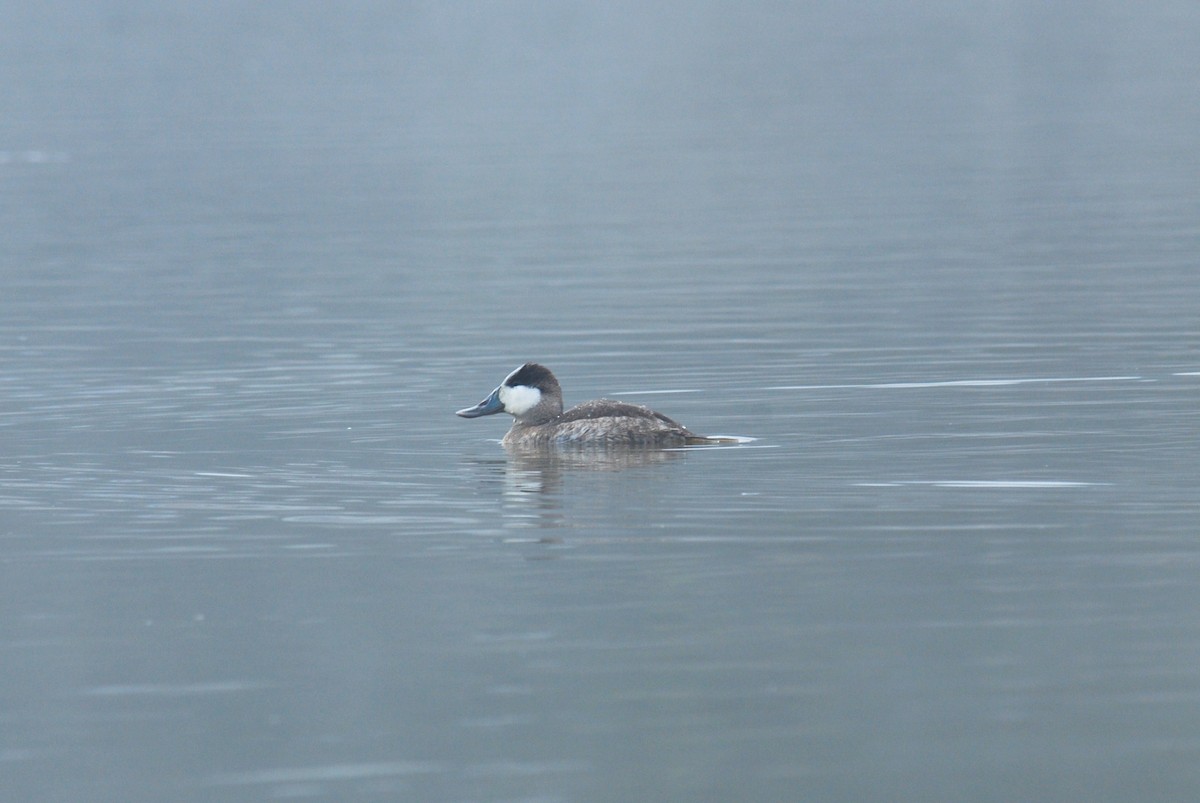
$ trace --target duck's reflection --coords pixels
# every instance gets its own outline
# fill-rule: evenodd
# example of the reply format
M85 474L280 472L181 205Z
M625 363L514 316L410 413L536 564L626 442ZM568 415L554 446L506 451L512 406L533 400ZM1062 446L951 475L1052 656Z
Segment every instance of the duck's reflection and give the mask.
M504 528L560 528L568 526L564 512L564 485L572 475L591 472L609 474L670 463L683 459L686 449L615 448L611 447L563 448L537 448L505 446L505 459L480 461L490 472L501 472L501 511ZM588 484L593 492L604 492L598 486L612 484L606 481ZM611 493L620 493L622 488L612 487Z
M664 449L637 447L592 446L531 448L516 446L505 446L510 471L527 471L540 472L546 475L561 476L564 472L579 471L600 471L609 472L662 464L681 459L686 451L682 448Z

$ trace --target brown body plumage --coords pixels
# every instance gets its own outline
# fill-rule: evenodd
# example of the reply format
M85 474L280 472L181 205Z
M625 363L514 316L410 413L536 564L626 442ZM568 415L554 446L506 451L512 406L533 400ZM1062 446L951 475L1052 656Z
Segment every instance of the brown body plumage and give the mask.
M530 424L517 418L501 443L508 445L588 444L643 446L680 446L697 437L679 423L644 406L605 399L584 402L545 421Z

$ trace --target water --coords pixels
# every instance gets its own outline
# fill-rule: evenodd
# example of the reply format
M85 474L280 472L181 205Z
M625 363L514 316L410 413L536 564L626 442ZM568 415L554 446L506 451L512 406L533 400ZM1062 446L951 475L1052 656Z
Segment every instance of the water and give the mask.
M869 18L840 7L442 5L8 4L0 37L0 438L0 791L13 800L1185 800L1200 792L1200 548L1195 541L1200 213L1200 107L1195 100L1200 13L1188 2L1143 4L880 7ZM650 404L699 432L754 437L746 446L633 455L512 457L499 447L504 421L453 417L529 358L551 365L571 403L604 395Z

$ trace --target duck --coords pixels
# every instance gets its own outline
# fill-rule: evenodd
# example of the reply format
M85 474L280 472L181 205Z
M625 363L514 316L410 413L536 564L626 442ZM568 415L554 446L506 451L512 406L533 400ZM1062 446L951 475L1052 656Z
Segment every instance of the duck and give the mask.
M505 412L513 417L513 424L500 443L507 447L538 447L572 445L589 446L673 447L710 442L708 438L698 436L676 421L645 406L606 399L587 401L564 411L561 387L555 375L544 365L528 362L515 369L485 398L474 406L456 411L456 416L474 418Z

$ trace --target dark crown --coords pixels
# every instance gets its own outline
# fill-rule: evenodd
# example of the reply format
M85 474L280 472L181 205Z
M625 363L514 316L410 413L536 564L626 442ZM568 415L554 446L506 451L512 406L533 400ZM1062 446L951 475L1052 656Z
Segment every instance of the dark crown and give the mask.
M537 363L525 363L504 382L508 387L525 386L539 388L557 384L557 382L549 369Z

